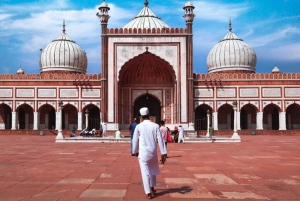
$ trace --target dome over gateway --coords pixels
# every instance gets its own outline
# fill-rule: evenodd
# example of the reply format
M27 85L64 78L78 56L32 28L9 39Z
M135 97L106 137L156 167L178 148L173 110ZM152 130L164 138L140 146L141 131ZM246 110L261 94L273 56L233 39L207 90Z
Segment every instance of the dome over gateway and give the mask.
M246 43L241 39L240 39L232 32L231 23L230 21L229 26L229 31L223 39L216 45L212 48L207 57L207 61L208 73L221 72L230 71L234 71L247 72L254 73L256 69L255 69L257 58L256 60L256 55L253 49Z
M40 73L47 72L55 72L57 73L62 72L67 73L65 72L76 73L86 73L87 65L87 59L86 54L74 41L69 38L65 32L65 24L63 24L63 32L57 39L52 41L51 43L47 45L45 49L41 49L40 64Z
M133 28L131 29L137 28L135 29L142 28L140 29L147 28L145 29L152 28L169 28L171 27L161 20L161 18L157 17L153 12L148 6L148 1L146 0L144 4L145 4L145 6L136 17L132 19L132 21L127 24L123 27L123 29L127 28L128 29Z

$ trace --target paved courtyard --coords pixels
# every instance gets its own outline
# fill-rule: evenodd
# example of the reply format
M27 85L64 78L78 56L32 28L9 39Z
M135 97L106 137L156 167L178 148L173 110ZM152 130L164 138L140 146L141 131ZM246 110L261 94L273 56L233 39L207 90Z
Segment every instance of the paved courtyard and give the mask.
M23 200L38 201L63 201L71 200L86 201L90 200L105 201L117 200L136 201L148 200L144 193L137 158L130 155L130 143L55 143L55 136L11 135L0 135L1 139L0 144L0 200L11 201ZM219 200L300 200L300 136L242 136L242 143L202 143L168 144L168 158L166 164L160 166L162 172L157 178L158 183L156 196L152 200L162 201Z

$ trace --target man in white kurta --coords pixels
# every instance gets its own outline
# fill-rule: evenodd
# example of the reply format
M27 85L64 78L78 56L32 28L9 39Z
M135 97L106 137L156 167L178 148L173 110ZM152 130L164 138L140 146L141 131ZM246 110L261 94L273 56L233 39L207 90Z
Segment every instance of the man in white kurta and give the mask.
M181 140L183 144L184 142L184 130L182 126L180 124L179 127L179 132L178 143L181 143Z
M159 129L159 125L154 123L149 120L149 112L148 108L141 108L140 111L141 117L142 115L143 122L137 125L135 129L132 142L133 147L132 148L132 154L138 154L138 158L145 192L147 194L148 198L152 198L155 192L154 187L156 184L156 176L160 173L158 161L157 150L157 141L160 148L161 155L166 155L167 151Z

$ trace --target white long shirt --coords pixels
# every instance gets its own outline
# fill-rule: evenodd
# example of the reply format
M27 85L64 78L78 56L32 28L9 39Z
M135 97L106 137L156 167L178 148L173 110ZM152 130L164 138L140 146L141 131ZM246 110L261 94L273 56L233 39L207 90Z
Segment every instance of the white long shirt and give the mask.
M161 155L162 154L167 154L167 151L159 129L159 126L149 120L144 120L144 121L136 126L133 137L132 144L132 153L134 154L138 152L139 152L139 157L138 155L139 160L140 160L146 163L148 168L146 170L148 175L156 175L160 173L159 170L158 158L157 153L157 141L160 148Z

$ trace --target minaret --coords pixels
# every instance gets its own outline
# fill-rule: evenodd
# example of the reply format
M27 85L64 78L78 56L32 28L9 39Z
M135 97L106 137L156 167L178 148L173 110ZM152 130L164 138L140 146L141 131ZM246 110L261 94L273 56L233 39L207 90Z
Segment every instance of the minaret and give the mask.
M194 130L194 118L193 89L193 30L192 28L193 22L195 15L193 12L194 8L193 4L189 1L188 1L183 8L185 11L185 15L183 16L186 22L187 35L186 42L187 42L186 49L186 59L187 65L186 63L187 71L187 95L188 111L187 109L188 115L188 125L189 123L188 129L190 130Z
M108 92L107 90L108 86L107 87L108 80L107 82L108 76L107 78L108 72L107 74L108 68L108 45L107 28L107 24L110 17L108 14L108 12L110 9L106 3L105 0L103 0L103 1L99 8L98 8L100 12L99 11L96 15L99 17L101 24L101 69L102 73L101 86L101 99L100 118L102 122L107 122L107 106Z

